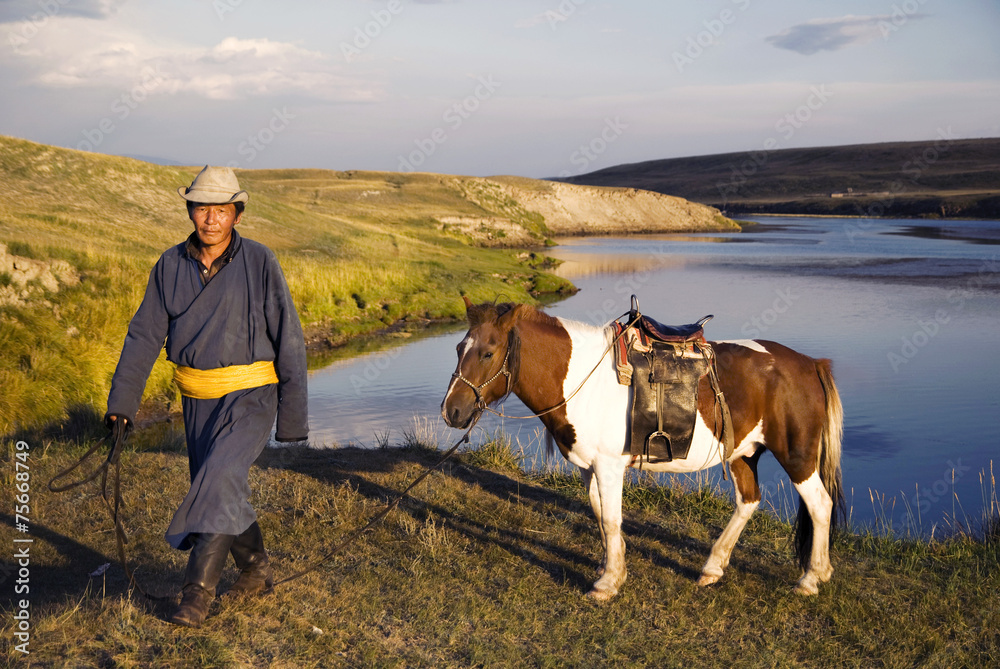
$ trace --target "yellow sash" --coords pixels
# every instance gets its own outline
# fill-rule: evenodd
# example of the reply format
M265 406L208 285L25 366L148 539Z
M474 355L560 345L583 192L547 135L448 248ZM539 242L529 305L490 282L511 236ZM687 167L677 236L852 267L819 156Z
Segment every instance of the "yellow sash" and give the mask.
M201 370L179 365L174 371L174 380L183 395L195 399L209 399L218 398L234 391L253 388L278 383L278 378L272 361L260 361L247 365L234 365L220 368Z

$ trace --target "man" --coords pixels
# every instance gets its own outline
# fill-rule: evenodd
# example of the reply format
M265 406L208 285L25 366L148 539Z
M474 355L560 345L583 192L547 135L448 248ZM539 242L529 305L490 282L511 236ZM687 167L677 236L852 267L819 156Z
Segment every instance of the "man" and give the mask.
M178 189L195 229L186 241L164 252L152 270L143 300L130 323L109 396L106 421L133 421L151 369L165 341L168 359L178 365L174 378L180 388L192 485L165 534L172 547L192 550L184 577L181 603L170 622L195 628L205 620L228 554L232 554L241 575L228 592L254 596L272 588L273 577L254 510L249 503L248 469L262 451L277 416L276 441L301 441L308 437L305 346L301 325L276 256L262 244L241 237L236 230L248 198L231 169L206 166L189 186Z

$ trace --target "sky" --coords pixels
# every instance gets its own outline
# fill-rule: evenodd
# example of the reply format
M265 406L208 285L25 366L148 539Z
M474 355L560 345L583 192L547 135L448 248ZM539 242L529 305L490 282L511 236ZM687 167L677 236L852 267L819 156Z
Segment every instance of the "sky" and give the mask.
M190 165L214 164L245 168L325 168L341 170L420 171L481 176L508 174L540 178L576 175L619 164L675 157L863 143L1000 136L1000 1L996 0L621 0L342 0L330 2L239 0L0 0L0 134L76 149Z

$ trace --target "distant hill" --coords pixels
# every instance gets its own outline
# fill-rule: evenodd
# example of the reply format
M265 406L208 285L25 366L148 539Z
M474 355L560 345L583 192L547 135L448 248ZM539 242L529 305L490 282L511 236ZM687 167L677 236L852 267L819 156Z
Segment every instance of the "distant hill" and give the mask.
M126 157L148 163L164 166L183 166L185 163L170 159L158 157L133 154L126 154L122 157Z
M990 138L868 144L798 149L765 150L650 161L621 165L561 180L568 183L602 186L632 187L678 196L718 208L726 214L769 213L864 216L1000 218L1000 138Z

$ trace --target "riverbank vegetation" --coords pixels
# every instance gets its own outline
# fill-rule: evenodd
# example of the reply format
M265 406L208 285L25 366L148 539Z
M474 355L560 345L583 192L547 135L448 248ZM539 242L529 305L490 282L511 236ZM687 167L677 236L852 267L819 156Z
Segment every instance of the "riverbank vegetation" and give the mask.
M143 588L172 599L156 603L129 589L115 557L114 535L96 484L58 495L45 490L44 481L79 457L91 440L32 443L28 461L31 469L30 656L14 650L13 620L5 615L1 646L8 666L256 667L627 666L670 667L996 667L1000 661L1000 608L996 607L1000 537L958 533L946 539L903 539L861 531L837 534L831 548L835 574L815 598L803 598L791 592L798 574L791 545L791 526L771 513L756 513L746 528L723 581L705 589L694 585L702 564L733 510L728 491L682 481L666 487L640 476L625 486L624 505L629 579L615 600L599 604L584 598L601 560L598 531L578 475L558 470L524 471L523 454L500 436L458 456L418 486L381 524L313 573L277 587L275 593L254 601L215 600L208 623L194 631L164 622L175 603L186 555L170 549L161 537L171 512L186 491L187 465L179 422L164 422L136 432L125 453L123 486L129 559ZM372 516L441 454L415 429L374 449L268 449L251 471L253 498L280 578L304 568ZM12 486L14 443L4 443L5 486ZM223 589L236 578L231 563L223 576Z

